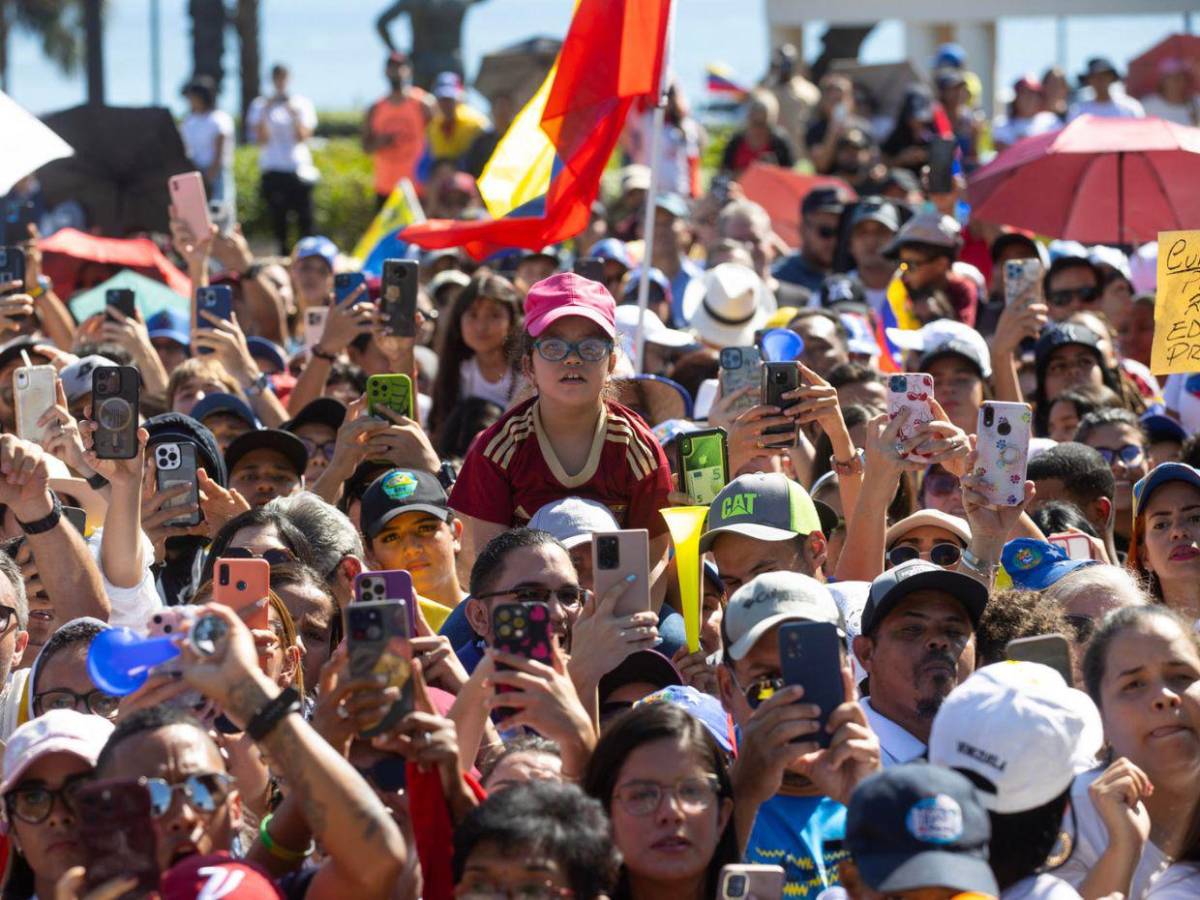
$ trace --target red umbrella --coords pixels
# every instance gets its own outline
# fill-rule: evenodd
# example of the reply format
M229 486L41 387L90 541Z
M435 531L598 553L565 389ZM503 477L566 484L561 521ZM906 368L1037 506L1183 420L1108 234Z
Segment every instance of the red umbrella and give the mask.
M1130 61L1125 82L1126 91L1131 95L1139 98L1157 91L1159 79L1158 68L1163 61L1169 59L1179 59L1191 70L1194 84L1200 76L1200 35L1174 34L1161 41L1149 50Z
M43 271L53 281L57 293L67 299L77 291L80 271L89 263L97 263L116 269L129 269L161 282L185 297L191 297L191 283L187 276L171 263L153 242L146 238L132 238L126 239L101 237L66 228L38 241L43 255Z
M971 176L967 192L973 219L1027 229L1037 233L1086 243L1139 243L1154 239L1159 231L1200 227L1200 129L1182 126L1155 118L1121 119L1081 116L1059 131L1034 136L1018 142Z

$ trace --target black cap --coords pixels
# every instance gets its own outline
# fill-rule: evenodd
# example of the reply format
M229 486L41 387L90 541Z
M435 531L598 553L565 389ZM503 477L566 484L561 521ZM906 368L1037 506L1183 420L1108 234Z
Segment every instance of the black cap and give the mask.
M1021 232L1010 231L1001 234L993 241L990 251L992 262L996 263L1005 249L1014 244L1019 244L1027 248L1031 253L1030 258L1041 258L1038 244L1034 238Z
M404 513L417 511L431 514L445 521L452 515L445 490L435 475L421 470L403 469L391 469L374 480L363 495L360 515L361 529L368 539L374 538L391 520Z
M829 212L841 214L849 201L849 196L839 187L818 186L810 190L804 197L801 204L801 217L820 212Z
M988 588L980 582L965 574L943 568L930 562L918 559L903 563L885 571L874 579L869 590L868 599L861 616L861 634L870 635L893 609L910 594L924 590L934 590L948 594L959 601L970 618L973 628L977 626L989 598Z
M1086 83L1087 79L1097 74L1108 73L1119 79L1121 77L1119 71L1113 62L1106 57L1092 57L1087 60L1084 71L1080 74L1079 79L1081 84Z
M864 779L853 792L846 814L845 843L864 882L875 891L888 894L936 887L997 897L1000 892L987 858L992 824L976 787L963 775L951 769L920 762L897 765Z
M230 476L242 458L255 451L266 449L273 450L284 456L298 476L303 476L307 468L308 462L307 450L299 438L289 432L278 429L262 429L248 432L236 438L226 449L225 460Z
M149 433L147 448L151 448L159 444L183 441L195 444L199 453L199 463L213 481L223 487L227 486L227 470L217 442L214 435L207 427L189 416L174 412L168 412L147 419L143 425Z
M12 339L0 346L0 369L21 358L21 350L25 351L32 357L36 356L40 360L47 359L44 354L34 349L37 345L47 343L46 339L40 339L24 336Z
M601 678L598 688L598 698L601 705L610 693L625 685L636 683L646 683L654 685L656 690L672 685L682 686L683 682L678 670L666 656L653 650L646 649L632 652L619 664Z
M1044 328L1035 345L1035 360L1039 382L1043 377L1051 353L1060 347L1071 344L1077 344L1085 346L1094 351L1098 359L1103 363L1103 357L1100 350L1101 338L1092 330L1081 324L1073 322L1059 322L1050 324Z
M347 409L344 403L332 397L319 397L304 406L296 416L281 426L283 430L294 432L297 428L307 424L320 424L332 428L335 432L340 429L345 420Z
M837 273L826 276L818 293L819 305L824 308L839 307L843 304L855 304L865 307L867 303L864 287L859 279L843 273Z

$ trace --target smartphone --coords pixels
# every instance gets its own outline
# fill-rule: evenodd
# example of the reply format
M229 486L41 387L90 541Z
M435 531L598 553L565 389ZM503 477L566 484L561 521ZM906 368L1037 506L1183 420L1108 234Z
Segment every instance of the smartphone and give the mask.
M783 400L783 395L798 388L801 384L799 369L794 361L786 362L767 362L763 364L760 394L760 403L783 408L796 401ZM797 437L797 427L794 422L788 425L773 426L762 432L763 446L771 448L783 448L795 446Z
M329 306L320 306L318 307L310 307L305 310L304 325L304 349L311 351L320 341L323 336L329 311Z
M29 201L10 200L5 203L4 211L2 241L3 245L22 245L30 240L28 228L29 224L36 222L36 217L33 203Z
M996 401L984 401L979 412L977 431L977 453L976 474L983 476L983 492L993 506L1017 506L1023 502L1031 427L1031 409L1028 404Z
M198 466L196 446L189 442L157 444L154 449L155 463L156 491L162 492L179 484L188 484L189 492L166 502L164 508L178 507L187 510L184 515L167 520L167 525L192 526L198 525L204 517L199 507L197 471Z
M631 572L637 579L625 589L615 608L615 615L622 616L651 610L649 575L649 538L647 529L629 529L620 531L592 532L593 590L598 599L615 584L622 583Z
M124 288L107 289L105 298L106 311L105 315L106 321L117 321L108 311L110 307L115 309L128 318L136 318L136 310L135 293L132 289Z
M823 748L829 747L832 736L824 729L832 712L845 701L841 670L842 640L835 626L828 623L806 622L791 622L780 625L778 635L782 675L786 685L801 685L804 689L804 702L818 705L821 730L815 735L816 742ZM806 735L801 741L813 740L814 736Z
M86 511L82 508L67 506L63 506L62 511L63 515L73 527L75 527L79 534L86 537Z
M57 376L54 367L50 365L35 365L33 366L22 366L14 370L13 378L17 433L19 438L40 444L45 437L46 428L37 426L38 421L45 412L56 404L55 384Z
M341 306L361 286L366 284L365 276L360 272L347 272L334 275L334 287L335 303ZM360 298L364 300L369 299L365 294Z
M409 615L409 634L415 634L416 630L415 609L416 597L411 576L406 570L382 570L362 573L356 576L354 583L354 602L405 602Z
M681 486L695 505L708 506L730 479L727 444L727 435L724 429L718 427L679 435L675 442L677 458L676 470L679 474Z
M80 787L72 798L77 813L80 839L84 849L88 888L95 888L115 878L137 877L136 889L121 895L142 897L158 890L160 877L150 795L147 787L131 779L110 779L93 782Z
M898 431L897 440L903 441L909 438L919 425L933 421L933 413L930 401L934 396L934 382L932 376L926 373L909 373L907 374L894 374L887 377L888 404L887 409L889 420L894 419L902 409L908 408L910 412L908 422Z
M187 225L193 237L198 239L210 233L212 223L210 218L208 201L202 175L196 171L171 176L168 180L169 193L176 216Z
M411 378L406 374L385 374L369 376L367 382L368 414L375 415L378 408L384 407L400 415L415 419L415 400Z
M371 737L386 732L413 708L411 673L412 652L409 604L402 600L353 602L345 611L347 643L351 676L357 680L379 675L386 675L387 683L381 687L398 687L401 694L381 719L362 732L363 737Z
M762 362L761 353L757 347L744 346L723 348L720 353L719 385L722 397L727 397L744 388L751 387L760 390ZM731 409L735 415L754 407L759 401L758 395L752 391L734 403Z
M718 896L719 900L781 900L785 883L785 871L781 866L754 864L727 864L721 870Z
M383 264L381 281L382 301L382 309L387 321L388 334L404 337L414 337L416 333L415 316L416 312L419 278L419 267L417 261L396 259L386 259Z
M224 321L232 321L233 307L232 288L228 285L217 285L197 288L195 293L196 305L198 312L206 312ZM209 321L198 314L196 322L197 327L211 329L215 326Z
M573 264L573 271L582 277L603 284L605 283L604 273L605 263L604 259L597 257L578 257Z
M1043 266L1038 258L1024 259L1009 260L1004 263L1004 293L1006 306L1022 305L1027 306L1042 299Z
M1047 541L1060 547L1070 560L1093 560L1093 545L1086 535L1072 532L1066 532L1048 536Z
M1006 646L1006 655L1009 660L1034 662L1048 666L1058 672L1069 686L1074 687L1070 641L1063 635L1055 633L1010 640Z
M10 293L23 291L26 272L26 262L24 250L16 246L2 246L0 250L0 286L10 282L20 282L21 286L12 290L0 288L0 296Z
M94 434L94 446L98 459L132 459L137 455L138 447L137 433L141 383L138 369L131 366L109 366L92 370L92 412L99 429Z
M946 138L936 138L929 144L929 193L934 194L942 194L951 193L954 187L953 174L953 167L957 144L954 139Z
M549 665L552 659L551 646L551 620L549 608L545 603L526 601L496 604L492 616L493 647L498 650L541 662Z
M270 565L265 559L219 558L215 562L213 597L214 602L227 606L237 612L249 628L259 630L269 630L268 598L270 574Z

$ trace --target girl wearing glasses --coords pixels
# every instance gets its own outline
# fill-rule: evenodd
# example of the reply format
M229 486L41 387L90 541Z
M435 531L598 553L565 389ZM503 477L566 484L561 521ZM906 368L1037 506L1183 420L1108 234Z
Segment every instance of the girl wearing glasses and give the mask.
M475 439L450 496L449 505L465 519L465 556L472 559L492 537L528 521L544 504L572 495L595 500L609 507L623 528L644 528L650 531L652 565L664 556L668 538L659 510L667 506L672 483L667 460L654 435L638 415L608 398L617 356L615 350L615 302L604 286L573 273L560 273L534 284L524 302L525 327L521 360L522 374L537 392L535 397L517 406Z
M71 795L92 775L98 755L115 727L102 717L59 708L17 728L9 738L4 754L3 781L0 786L11 849L2 895L7 898L54 897L57 881L68 869L85 863L86 853L77 833L78 819Z
M885 568L889 568L914 559L926 560L944 568L954 568L962 556L962 550L970 544L971 534L969 525L966 520L931 509L916 512L888 528L885 537Z
M1113 528L1115 542L1119 551L1127 548L1133 523L1132 506L1132 486L1148 473L1150 466L1147 454L1148 439L1137 416L1125 409L1109 408L1087 414L1079 423L1073 440L1095 448L1104 458L1113 473L1115 484L1114 504L1115 514Z
M614 842L624 858L617 886L611 896L616 900L648 900L665 897L693 900L715 897L722 866L740 861L733 820L733 792L723 753L703 724L679 707L663 702L636 707L613 721L596 746L584 776L583 788L603 804L612 822Z

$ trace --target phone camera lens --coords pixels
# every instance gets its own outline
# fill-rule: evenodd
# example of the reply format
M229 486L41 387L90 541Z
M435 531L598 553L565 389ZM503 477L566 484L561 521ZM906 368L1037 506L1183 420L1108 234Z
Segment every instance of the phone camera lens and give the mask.
M740 874L731 875L726 884L726 896L733 898L743 897L745 894L747 880L745 876Z
M229 583L229 569L227 565L221 565L219 568L219 584L226 587Z
M984 423L986 427L991 427L994 420L994 410L990 407L986 407L984 413Z
M371 624L366 630L367 640L378 640L382 635L382 630L378 625Z
M239 592L247 590L247 583L243 580L239 580L236 585L236 588Z
M1002 421L997 428L997 432L1001 435L1007 435L1011 433L1012 429L1007 421Z

